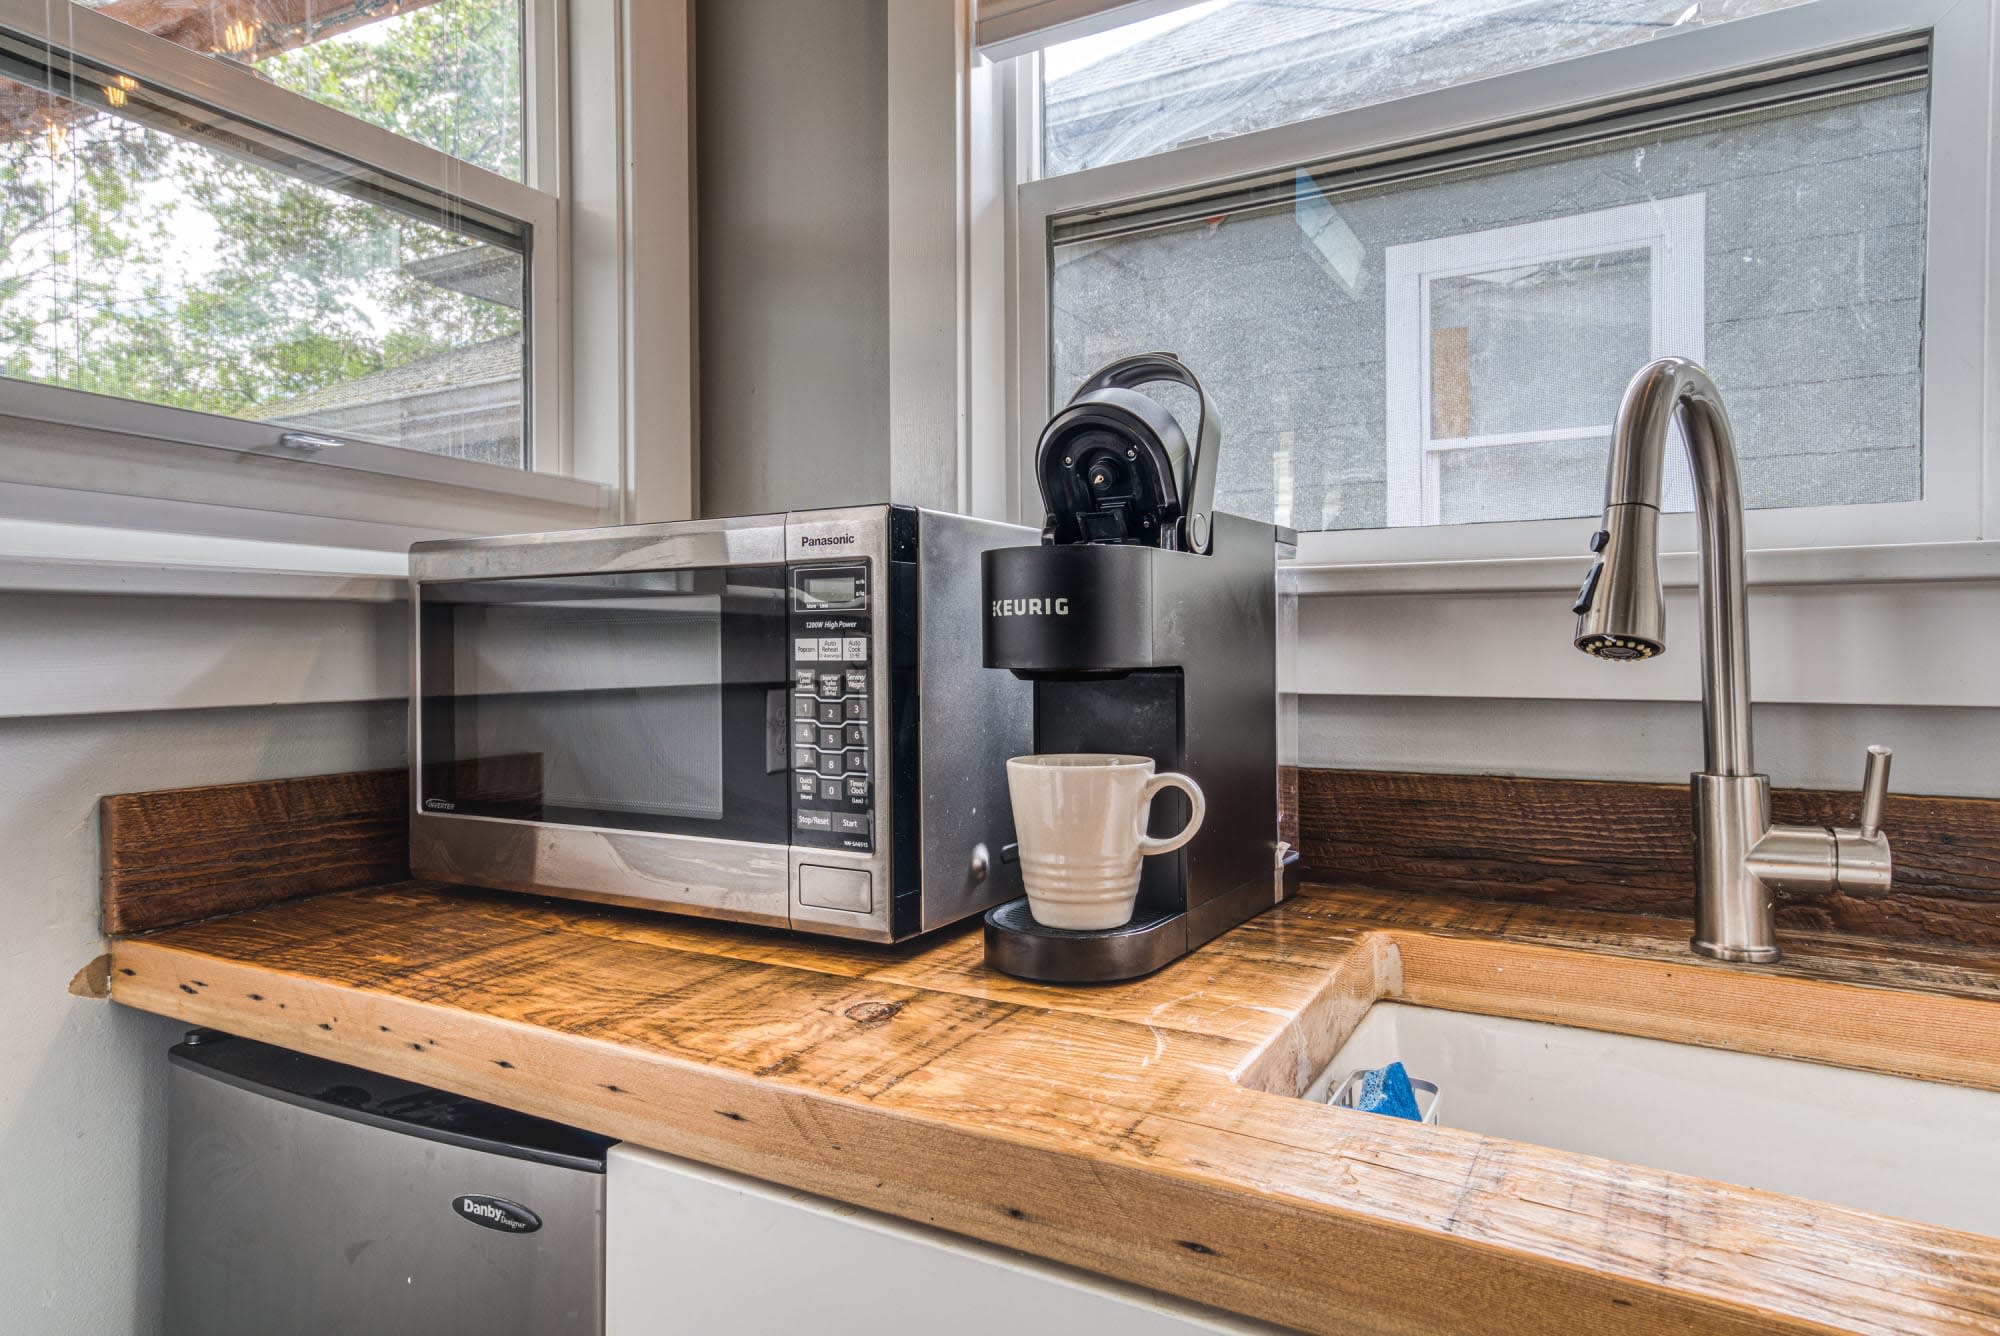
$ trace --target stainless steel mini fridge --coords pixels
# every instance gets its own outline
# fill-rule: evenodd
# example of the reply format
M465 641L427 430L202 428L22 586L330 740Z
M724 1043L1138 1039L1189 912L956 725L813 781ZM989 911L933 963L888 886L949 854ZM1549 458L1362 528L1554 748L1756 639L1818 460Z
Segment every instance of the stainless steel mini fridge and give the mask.
M169 1336L420 1336L599 1333L602 1329L604 1156L611 1140L488 1104L216 1032L195 1031L172 1049L164 1321Z

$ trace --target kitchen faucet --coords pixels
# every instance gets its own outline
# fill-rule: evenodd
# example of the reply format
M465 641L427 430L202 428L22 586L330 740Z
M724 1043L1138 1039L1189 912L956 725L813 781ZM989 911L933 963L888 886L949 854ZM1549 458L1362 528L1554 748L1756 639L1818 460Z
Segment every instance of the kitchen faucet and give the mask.
M1882 745L1867 748L1857 828L1774 826L1770 819L1770 779L1753 768L1742 506L1734 438L1717 387L1700 365L1669 356L1641 368L1624 393L1613 431L1602 524L1589 543L1597 557L1576 598L1576 648L1601 659L1630 662L1651 658L1665 650L1663 597L1657 567L1657 527L1669 425L1678 417L1691 469L1700 552L1699 591L1702 624L1704 768L1690 777L1695 843L1696 929L1691 945L1695 953L1732 962L1775 961L1774 897L1834 893L1881 896L1891 887L1891 844L1881 829L1892 752Z

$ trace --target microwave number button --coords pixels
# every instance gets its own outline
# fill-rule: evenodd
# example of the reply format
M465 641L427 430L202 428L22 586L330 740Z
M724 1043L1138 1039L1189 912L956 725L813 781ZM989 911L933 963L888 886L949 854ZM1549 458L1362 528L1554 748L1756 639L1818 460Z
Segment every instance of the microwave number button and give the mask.
M869 718L866 698L850 696L844 700L841 707L844 719L848 721L865 721Z
M850 723L845 726L843 746L848 747L866 747L869 741L867 725L858 723Z
M815 720L819 713L819 706L812 695L796 695L794 699L794 707L793 712L795 719L808 721Z
M811 771L816 767L818 760L818 755L812 747L803 746L794 748L793 761L794 769L801 771Z
M842 730L838 728L821 727L816 730L815 746L824 751L840 750L845 744Z
M793 743L800 746L816 745L818 741L818 728L813 720L802 719L794 721L793 730Z
M821 802L838 804L841 800L843 792L842 780L835 778L821 778L818 782L819 791L818 797Z
M822 726L839 726L844 721L843 704L838 701L819 701L817 705L817 720Z
M849 774L866 774L868 767L868 752L864 749L853 749L845 752L845 771Z

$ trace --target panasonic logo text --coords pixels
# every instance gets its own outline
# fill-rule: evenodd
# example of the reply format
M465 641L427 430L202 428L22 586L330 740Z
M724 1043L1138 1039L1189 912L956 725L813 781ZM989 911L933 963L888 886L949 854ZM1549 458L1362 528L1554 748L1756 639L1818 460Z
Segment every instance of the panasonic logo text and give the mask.
M813 536L803 534L800 538L801 545L807 547L817 547L851 545L857 541L854 535Z
M1069 616L1069 599L1065 597L1050 598L1002 599L992 600L990 613L992 617L1030 616Z

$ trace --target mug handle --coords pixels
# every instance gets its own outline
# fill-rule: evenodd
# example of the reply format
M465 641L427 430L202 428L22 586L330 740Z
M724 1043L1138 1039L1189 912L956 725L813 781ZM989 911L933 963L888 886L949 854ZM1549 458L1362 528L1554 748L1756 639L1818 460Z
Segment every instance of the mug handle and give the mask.
M1167 853L1179 849L1191 840L1202 825L1205 814L1205 798L1199 786L1187 775L1176 772L1162 772L1148 779L1141 792L1138 814L1140 828L1138 846L1141 856ZM1192 811L1186 825L1176 835L1155 838L1144 832L1153 799L1165 788L1179 788L1189 797Z

